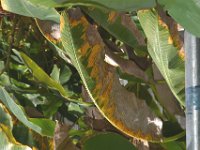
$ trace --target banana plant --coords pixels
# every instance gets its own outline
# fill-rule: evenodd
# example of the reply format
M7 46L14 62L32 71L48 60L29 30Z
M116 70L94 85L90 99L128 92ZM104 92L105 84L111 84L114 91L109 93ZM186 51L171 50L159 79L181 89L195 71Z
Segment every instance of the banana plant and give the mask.
M178 149L182 150L186 149L185 142L185 108L184 57L183 38L181 34L180 27L200 37L199 24L199 4L193 0L191 2L178 0L129 0L125 2L121 0L108 0L104 1L90 0L40 0L1 0L2 14L1 19L0 62L0 102L4 121L0 120L1 136L6 142L4 147L9 147L25 149L62 149L66 148L90 150L94 148L94 144L101 149L106 149L106 145L110 145L112 149L121 149L120 145L113 148L113 143L122 142L121 146L130 149L141 149L140 145L135 141L140 140L144 148L146 142L149 149L160 149L173 150ZM26 133L31 140L24 140L18 133L19 127L32 130ZM41 137L48 147L41 144ZM58 134L64 135L58 140ZM63 128L58 124L64 124Z

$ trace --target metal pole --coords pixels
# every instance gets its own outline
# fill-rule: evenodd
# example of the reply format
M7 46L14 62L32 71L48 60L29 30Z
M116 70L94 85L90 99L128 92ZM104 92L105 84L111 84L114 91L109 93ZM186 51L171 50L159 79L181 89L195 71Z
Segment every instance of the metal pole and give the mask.
M186 140L187 150L200 150L200 39L185 31L184 38L186 58L185 60L186 70L186 79L185 77L186 83Z

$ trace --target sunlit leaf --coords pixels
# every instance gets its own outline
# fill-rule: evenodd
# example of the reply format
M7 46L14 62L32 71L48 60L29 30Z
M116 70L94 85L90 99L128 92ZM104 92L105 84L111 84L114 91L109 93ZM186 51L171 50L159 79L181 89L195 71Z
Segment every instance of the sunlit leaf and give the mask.
M13 3L13 0L1 0L1 5L4 10L14 13L30 17L37 18L38 18L42 20L51 20L55 21L59 23L59 16L58 12L54 9L52 8L48 8L44 6L41 6L33 4L29 1L27 0L15 0Z
M143 28L148 40L148 50L155 63L159 69L161 73L167 82L170 88L177 99L180 103L180 104L184 106L185 97L184 94L184 85L185 87L184 80L185 82L184 77L185 76L184 69L184 62L178 54L179 50L174 44L168 29L167 25L161 20L159 18L158 14L153 10L146 10L142 11L139 11L138 15L139 17L140 22Z
M117 128L123 132L131 136L143 139L150 140L160 140L162 136L161 129L162 131L162 121L158 118L154 114L147 105L144 100L137 99L134 93L128 91L120 85L119 80L115 72L115 68L111 67L111 66L104 62L105 51L103 42L95 27L90 25L79 9L74 10L70 10L69 14L63 13L61 19L61 37L63 45L72 62L76 68L80 75L85 86L87 91L94 102L104 116Z

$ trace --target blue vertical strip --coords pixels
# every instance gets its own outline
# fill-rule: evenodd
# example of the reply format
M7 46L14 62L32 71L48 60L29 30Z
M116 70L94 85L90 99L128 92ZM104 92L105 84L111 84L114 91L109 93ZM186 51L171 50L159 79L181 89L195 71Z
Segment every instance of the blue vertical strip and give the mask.
M192 87L186 88L186 128L187 146L187 150L200 150L200 114L200 86L196 86L198 87Z
M200 39L185 31L184 38L185 51L186 55L185 63L186 69L185 67L186 76L185 80L186 80L186 108L186 136L187 150L200 150Z
M186 101L186 106L189 106L187 110L188 110L190 113L191 109L198 110L200 110L200 99L199 101L200 97L200 86L195 86L197 87L192 87L186 88L186 99L189 101Z

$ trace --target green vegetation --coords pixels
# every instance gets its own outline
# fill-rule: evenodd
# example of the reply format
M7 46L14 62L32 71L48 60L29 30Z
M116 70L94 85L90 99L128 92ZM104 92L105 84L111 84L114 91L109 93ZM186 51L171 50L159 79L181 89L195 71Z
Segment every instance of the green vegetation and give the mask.
M1 0L0 15L0 150L102 150L140 150L146 148L150 150L186 150L185 129L185 103L184 60L183 39L180 28L184 28L200 38L199 24L200 18L200 7L196 1L167 0L61 0Z

